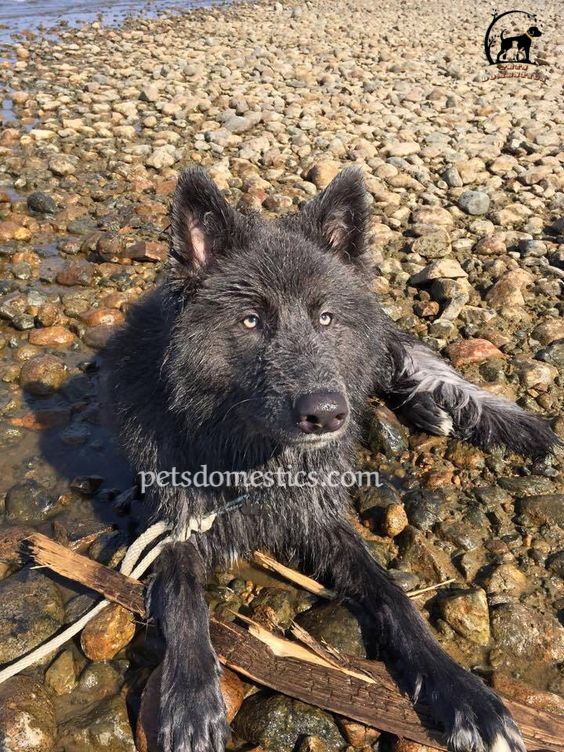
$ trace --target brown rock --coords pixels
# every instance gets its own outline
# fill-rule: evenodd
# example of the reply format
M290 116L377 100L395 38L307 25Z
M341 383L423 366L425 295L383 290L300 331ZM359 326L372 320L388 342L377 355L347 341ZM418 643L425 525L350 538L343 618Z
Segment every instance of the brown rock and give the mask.
M520 603L507 603L494 609L491 616L491 626L493 635L498 647L511 655L533 661L564 661L564 629L554 617L548 614L543 614Z
M531 587L526 575L518 569L516 565L509 562L498 565L491 573L484 582L485 589L488 594L508 593L515 596L519 596Z
M81 315L81 319L90 327L103 326L108 326L112 327L121 324L124 320L124 314L120 311L114 308L101 307L101 308L90 309Z
M535 327L531 335L543 345L548 345L560 339L564 339L564 325L561 318L552 318L544 321Z
M34 345L56 347L66 347L74 342L76 338L69 330L62 326L58 325L54 325L39 329L35 329L30 332L29 338L29 342Z
M64 650L52 663L46 672L45 677L45 684L57 695L62 695L70 693L76 685L76 670L73 655L71 650Z
M499 693L533 708L543 711L547 711L559 714L564 716L564 698L559 695L549 692L540 690L532 687L527 684L504 673L495 671L492 675L491 680L491 686Z
M350 746L357 748L370 747L381 737L381 732L375 729L366 726L358 722L343 718L337 721L341 732Z
M522 291L526 286L532 284L533 280L532 275L528 272L522 269L518 269L506 273L491 287L486 296L486 301L495 307L514 306L524 306L524 301Z
M443 618L457 633L479 645L487 646L490 639L490 630L488 604L485 592L481 588L454 594L442 600L440 605Z
M92 280L94 270L92 264L83 259L74 259L66 264L64 268L57 274L56 281L60 284L66 286L89 286Z
M505 358L504 354L488 340L476 338L472 338L451 344L446 349L447 355L455 367L471 363L480 363L490 358Z
M30 240L32 236L31 232L28 228L9 220L0 222L0 241L5 242L13 240L24 241Z
M341 170L342 166L340 162L333 160L325 160L316 163L304 174L304 179L315 184L317 188L321 189L327 186Z
M24 363L20 373L20 384L23 389L37 396L47 396L59 390L65 382L67 377L67 373L66 366L55 356L46 354L31 358Z
M127 248L124 255L128 258L139 261L144 261L155 262L164 261L168 253L168 247L165 243L154 241L138 241Z
M104 347L115 330L114 326L99 325L88 329L83 338L85 344L95 349L100 349Z
M41 685L28 677L19 675L11 678L0 685L0 749L10 752L20 750L27 752L52 752L55 747L56 726L54 709L48 695Z
M505 234L498 233L494 233L483 238L478 241L474 248L475 252L481 255L500 255L506 252Z
M402 738L395 737L390 746L391 752L436 752L435 748Z
M402 503L392 503L385 507L383 511L382 530L388 537L393 538L401 533L408 525L408 518Z
M98 614L84 629L81 634L81 647L86 656L92 661L110 660L116 656L133 638L135 631L135 624L133 614L118 604L111 604Z

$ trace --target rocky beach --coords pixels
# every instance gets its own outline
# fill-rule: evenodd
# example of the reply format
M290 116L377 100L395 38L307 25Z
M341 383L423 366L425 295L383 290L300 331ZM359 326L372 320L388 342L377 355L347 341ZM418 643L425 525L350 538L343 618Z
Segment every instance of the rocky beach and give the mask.
M298 209L348 164L362 168L370 196L372 286L391 318L438 350L470 380L552 419L556 432L563 437L564 125L562 7L551 0L534 4L542 35L531 48L536 65L500 69L488 64L482 47L493 10L486 1L313 0L307 3L258 1L131 17L115 27L96 20L75 29L61 23L51 33L21 32L0 46L0 517L0 664L11 663L76 619L92 601L91 593L18 559L5 542L16 529L42 532L106 565L117 567L135 533L137 499L131 488L134 478L103 425L97 389L97 355L129 306L155 283L168 250L169 201L180 169L193 163L205 167L233 205L270 216ZM461 441L415 433L375 399L367 442L359 451L359 468L379 471L383 485L353 494L355 523L375 556L406 592L452 580L414 601L447 651L503 694L564 715L564 499L561 475L562 454L533 462L500 449L486 453ZM134 749L142 691L163 649L154 626L139 623L122 607L112 606L74 641L0 687L0 749L10 752L123 752ZM235 749L326 752L355 748L415 752L426 750L225 674ZM315 637L356 656L366 656L358 611L317 599L249 565L232 572L219 572L208 586L210 610L233 620L235 611L285 632L295 619Z

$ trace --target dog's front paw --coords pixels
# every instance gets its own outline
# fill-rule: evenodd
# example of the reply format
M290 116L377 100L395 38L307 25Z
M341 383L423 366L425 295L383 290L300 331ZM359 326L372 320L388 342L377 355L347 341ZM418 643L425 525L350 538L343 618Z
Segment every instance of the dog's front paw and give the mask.
M217 683L206 678L203 683L181 681L165 696L161 698L159 743L161 752L223 752L228 731L223 700Z
M478 678L461 668L456 666L456 671L448 676L437 676L434 681L427 682L424 694L433 714L445 727L448 749L452 752L526 752L523 740L515 723L498 696L483 684Z

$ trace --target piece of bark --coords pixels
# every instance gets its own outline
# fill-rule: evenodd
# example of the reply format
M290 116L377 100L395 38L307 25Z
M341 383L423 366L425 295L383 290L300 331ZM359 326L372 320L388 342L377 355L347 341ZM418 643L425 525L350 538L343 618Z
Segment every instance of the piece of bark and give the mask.
M219 658L223 664L255 682L329 711L410 740L438 749L446 749L441 736L425 708L418 705L417 713L408 698L402 695L382 663L346 656L347 667L340 667L323 660L319 655L297 643L260 632L260 639L237 625L213 617L210 621L210 635ZM40 535L40 541L33 540L30 549L41 557L41 563L58 573L92 589L138 613L144 614L144 587L142 583L112 570L47 539L48 546ZM529 751L542 750L564 752L564 719L551 713L527 707L521 703L504 700L520 729Z

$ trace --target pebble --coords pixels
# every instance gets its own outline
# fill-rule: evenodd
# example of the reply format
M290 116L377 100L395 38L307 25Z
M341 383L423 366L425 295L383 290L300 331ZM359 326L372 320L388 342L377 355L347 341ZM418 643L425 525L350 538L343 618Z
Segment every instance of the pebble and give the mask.
M81 632L80 642L83 652L92 661L111 660L124 648L129 644L135 633L135 621L132 613L118 604L111 604L91 620Z
M505 358L504 354L488 340L476 338L465 340L451 344L446 348L446 352L453 365L457 368L472 363L480 363L490 358L494 358L501 359Z
M57 391L63 386L67 379L67 369L63 362L58 358L52 355L45 354L33 357L25 361L21 369L19 381L22 388L34 395L42 397L50 395Z
M411 251L418 254L428 259L435 259L442 258L450 254L451 250L451 244L449 236L447 232L439 231L435 231L415 239L411 247Z
M466 278L468 275L460 265L456 259L443 258L433 262L420 271L413 275L410 279L410 284L417 286L425 284L433 280L442 278L451 279Z
M27 204L28 208L40 214L54 214L57 209L57 205L54 199L46 193L40 191L36 191L29 195L27 199Z
M45 678L46 685L58 696L69 694L73 690L76 685L76 668L72 650L68 649L62 652L53 662L46 671Z
M490 205L490 198L486 193L479 191L465 191L460 196L458 200L458 205L465 213L472 215L480 215L485 214L488 212Z
M62 326L56 325L34 330L30 332L29 339L30 344L39 346L58 347L66 348L75 341L76 337L69 330Z

